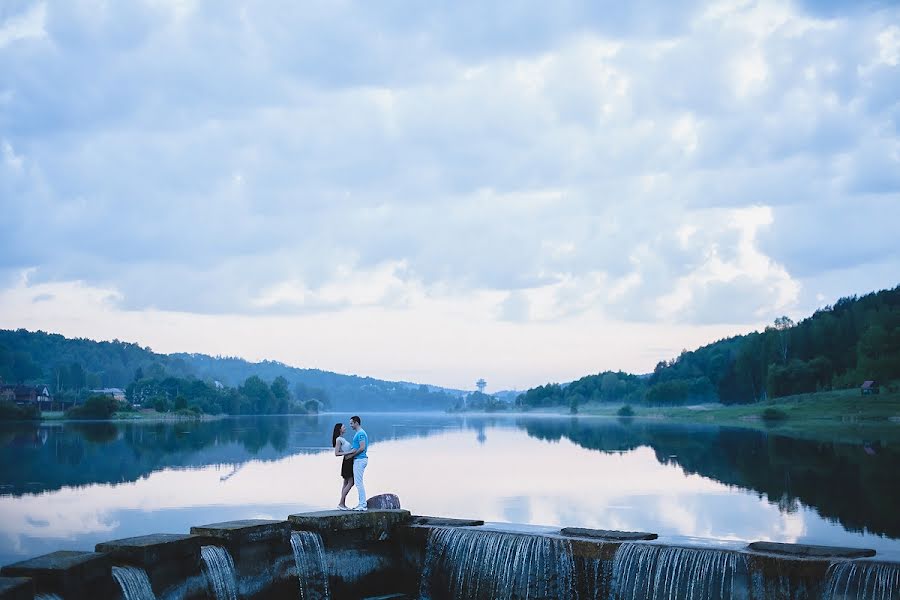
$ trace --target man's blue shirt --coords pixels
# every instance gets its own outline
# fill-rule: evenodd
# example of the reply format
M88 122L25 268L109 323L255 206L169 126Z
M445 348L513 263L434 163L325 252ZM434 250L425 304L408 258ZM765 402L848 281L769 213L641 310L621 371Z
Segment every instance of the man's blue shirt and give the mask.
M354 458L367 458L367 452L369 444L368 438L367 434L364 429L360 428L355 434L351 443L351 447L355 450L361 448L361 441L364 440L366 444L366 449L362 452L356 455Z

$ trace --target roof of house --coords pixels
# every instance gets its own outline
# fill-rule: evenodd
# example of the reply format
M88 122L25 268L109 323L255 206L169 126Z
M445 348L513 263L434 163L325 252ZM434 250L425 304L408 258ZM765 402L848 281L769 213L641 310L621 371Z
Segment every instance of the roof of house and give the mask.
M863 383L861 387L864 389L867 389L873 387L877 387L877 382L870 380L868 380Z

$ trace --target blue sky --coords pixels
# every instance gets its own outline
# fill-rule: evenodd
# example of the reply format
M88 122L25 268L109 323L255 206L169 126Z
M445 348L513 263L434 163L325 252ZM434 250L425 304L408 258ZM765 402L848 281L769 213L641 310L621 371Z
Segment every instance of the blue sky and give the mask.
M276 359L297 365L468 388L482 376L494 390L569 379L608 368L648 372L657 361L714 339L762 327L784 313L799 318L842 296L896 286L900 277L900 9L891 3L787 2L431 2L316 2L226 3L183 0L34 2L6 0L0 14L0 327L38 328L86 337L137 341L160 351L194 351Z

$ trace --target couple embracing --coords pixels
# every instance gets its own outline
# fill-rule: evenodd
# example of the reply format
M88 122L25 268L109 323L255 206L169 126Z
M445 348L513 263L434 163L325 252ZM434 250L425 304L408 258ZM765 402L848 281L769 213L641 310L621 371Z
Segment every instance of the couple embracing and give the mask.
M351 442L345 439L346 429L342 423L336 423L333 430L332 443L336 456L342 457L341 476L343 480L340 500L337 508L341 510L349 510L366 511L367 507L363 476L367 463L368 436L361 426L361 420L359 416L353 416L350 420L350 426L355 432ZM352 508L345 506L346 498L350 490L355 484L359 500L358 505Z

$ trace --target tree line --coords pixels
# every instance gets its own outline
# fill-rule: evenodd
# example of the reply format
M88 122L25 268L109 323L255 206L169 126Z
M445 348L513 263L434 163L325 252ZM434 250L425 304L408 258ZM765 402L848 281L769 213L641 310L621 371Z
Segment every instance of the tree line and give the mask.
M99 342L83 338L69 339L61 335L19 330L0 330L0 381L7 383L43 384L47 386L57 401L72 404L84 403L90 395L89 390L101 388L126 388L144 379L149 381L139 386L141 393L157 399L165 397L172 408L179 395L208 411L218 410L223 413L245 414L249 407L257 407L265 414L285 409L289 412L311 400L315 400L333 409L404 410L442 410L452 405L458 396L447 391L411 383L386 381L313 369L300 369L275 361L250 362L236 357L209 356L201 354L160 354L137 344L117 340ZM254 381L247 383L253 376L272 385L279 377L286 381L291 398L285 406L284 396L277 387L270 399ZM235 391L230 397L216 387L216 382ZM185 380L190 383L171 383L176 380Z
M748 403L796 394L857 387L869 379L885 384L900 379L900 285L892 289L839 299L833 306L825 306L797 324L787 317L780 317L762 331L720 340L692 351L685 350L675 359L659 361L652 373L644 376L606 371L564 385L552 383L531 389L517 397L517 404L524 408L547 406L568 406L574 411L587 401L674 405L699 402Z

